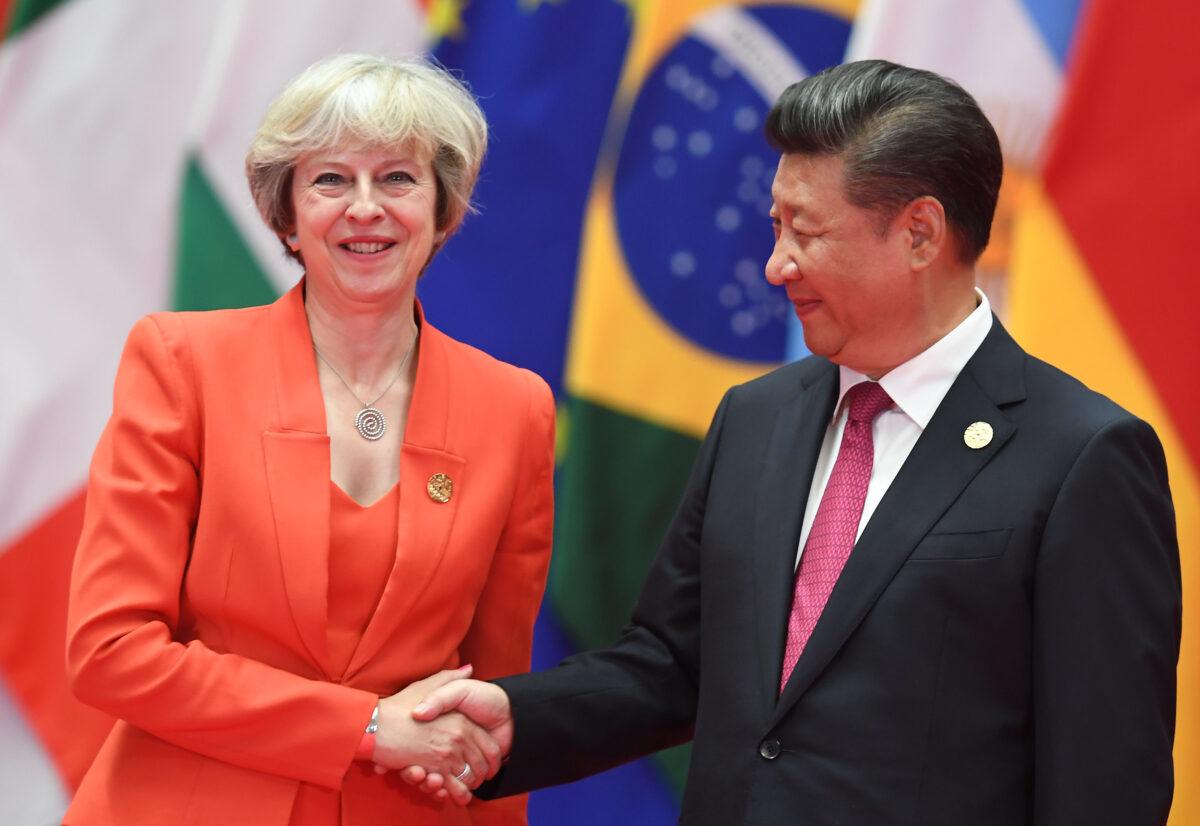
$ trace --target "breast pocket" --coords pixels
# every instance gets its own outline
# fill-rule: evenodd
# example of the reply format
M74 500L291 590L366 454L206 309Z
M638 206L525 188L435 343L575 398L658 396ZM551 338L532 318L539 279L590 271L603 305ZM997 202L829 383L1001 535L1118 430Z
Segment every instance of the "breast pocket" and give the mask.
M927 535L917 546L909 558L910 562L963 561L992 559L1003 555L1012 533L1012 528L997 529L957 532L938 532Z

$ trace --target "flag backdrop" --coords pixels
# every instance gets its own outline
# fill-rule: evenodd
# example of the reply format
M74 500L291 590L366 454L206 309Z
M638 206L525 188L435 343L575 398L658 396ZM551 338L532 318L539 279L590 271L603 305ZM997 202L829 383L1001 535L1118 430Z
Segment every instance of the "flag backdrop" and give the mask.
M848 58L880 57L936 71L957 79L976 96L998 130L1007 164L992 244L981 263L981 280L1018 341L1030 352L1061 367L1153 424L1166 450L1181 549L1185 605L1176 742L1176 791L1171 826L1200 823L1200 624L1192 607L1200 596L1200 367L1200 327L1192 316L1200 297L1189 233L1200 217L1200 166L1193 149L1200 144L1200 70L1190 56L1200 44L1200 10L1190 3L1161 0L1132 7L1117 0L996 0L986 3L960 3L953 0L867 0L860 11Z
M1165 0L1133 6L1115 0L1093 0L1083 5L1073 41L1062 104L1038 183L1017 220L1014 240L1010 312L1014 334L1031 352L1053 362L1153 424L1164 444L1175 506L1183 572L1184 616L1175 753L1176 786L1170 826L1200 824L1200 445L1200 326L1194 318L1200 295L1194 244L1200 219L1200 164L1195 151L1200 142L1200 10L1193 2Z
M1200 30L1194 13L1164 0L1133 13L1113 0L999 0L985 5L926 0L871 0L850 35L856 0L757 3L698 0L366 0L335 4L248 0L179 4L150 0L0 0L0 285L0 607L0 822L22 826L55 822L111 721L70 698L62 671L66 578L79 525L87 460L108 411L117 355L132 321L149 310L246 305L270 300L298 277L260 221L246 193L240 160L267 103L291 75L324 54L352 49L399 56L429 48L477 91L492 128L492 143L476 195L481 209L437 259L419 289L431 319L453 335L543 374L560 398L559 508L550 586L535 639L535 666L546 667L572 650L611 642L624 622L722 391L803 352L785 299L761 277L771 238L766 214L774 159L761 136L761 118L784 85L852 54L878 54L947 72L976 92L1001 132L1009 165L1005 201L983 277L1021 342L1152 421L1166 443L1177 504L1189 602L1198 590L1197 326L1184 315L1199 296L1184 263L1200 180L1190 150L1200 143L1200 82L1177 38ZM532 797L532 824L674 823L686 750ZM1195 778L1200 771L1200 730L1195 621L1186 621L1173 826L1200 821Z
M1190 56L1200 44L1200 12L1191 4L1159 0L1134 7L1117 0L993 0L984 4L962 4L953 0L868 0L860 11L848 58L884 58L948 74L974 93L999 132L1006 166L993 240L981 263L983 284L1021 345L1119 402L1154 425L1166 449L1182 559L1184 620L1175 753L1176 790L1171 826L1200 823L1200 624L1190 607L1200 595L1200 437L1200 329L1191 312L1200 299L1189 232L1200 215L1200 164L1193 155L1200 142L1200 70Z
M82 488L91 451L111 407L112 382L121 345L134 320L152 310L257 303L268 299L295 279L247 198L241 159L267 104L291 75L330 51L351 48L398 55L419 50L424 42L424 15L418 4L396 0L364 0L354 5L376 26L364 26L340 4L226 0L203 3L164 3L159 0L17 0L0 5L0 179L0 279L4 297L0 307L0 571L0 822L20 826L56 823L111 722L70 698L63 669L66 590L71 557L82 517Z
M788 83L842 60L851 13L844 3L756 5L682 0L637 6L633 36L587 208L566 375L565 456L559 480L557 525L548 606L574 643L587 648L613 641L628 618L642 580L674 510L700 440L725 389L759 374L783 361L790 307L782 290L766 284L761 269L772 245L768 215L775 160L760 130L770 104ZM688 753L680 748L660 758L661 772L676 795L680 792Z

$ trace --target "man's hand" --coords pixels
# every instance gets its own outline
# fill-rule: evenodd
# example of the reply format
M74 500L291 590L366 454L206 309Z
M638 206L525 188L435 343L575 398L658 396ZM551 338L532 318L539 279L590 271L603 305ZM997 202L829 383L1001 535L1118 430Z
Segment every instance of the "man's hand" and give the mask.
M418 701L470 675L471 667L466 666L453 671L443 671L410 685L395 695L380 700L379 724L373 758L379 771L419 765L427 775L441 778L434 795L440 799L449 797L461 806L471 801L471 790L498 771L502 755L511 743L511 724L503 748L487 729L474 723L464 715L447 708L447 713L424 713L418 716L414 708Z
M463 714L485 731L498 746L502 755L507 755L511 747L513 735L513 723L509 699L503 690L494 684L466 679L457 679L438 686L411 710L414 720L427 721L443 719L445 715ZM426 765L411 765L401 773L402 778L411 785L418 785L421 790L441 798L448 794L458 802L457 785L461 785L455 777L431 769ZM494 777L494 769L486 777ZM471 787L477 787L484 777Z

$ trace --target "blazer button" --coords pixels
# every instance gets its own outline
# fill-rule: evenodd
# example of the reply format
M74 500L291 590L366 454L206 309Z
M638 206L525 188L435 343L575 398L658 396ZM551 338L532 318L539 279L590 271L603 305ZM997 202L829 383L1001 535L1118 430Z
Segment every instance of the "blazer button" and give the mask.
M778 739L766 739L760 744L759 753L761 757L767 760L773 760L777 758L781 751L781 745Z

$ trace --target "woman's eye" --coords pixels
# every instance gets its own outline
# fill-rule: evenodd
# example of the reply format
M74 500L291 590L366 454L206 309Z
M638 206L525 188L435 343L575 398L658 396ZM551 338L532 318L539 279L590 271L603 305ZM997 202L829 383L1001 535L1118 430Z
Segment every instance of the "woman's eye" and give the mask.
M385 177L385 182L393 184L405 184L415 182L413 176L407 172L401 171L394 171L389 173Z
M319 174L313 182L317 185L331 185L341 183L343 179L339 174L330 172Z

